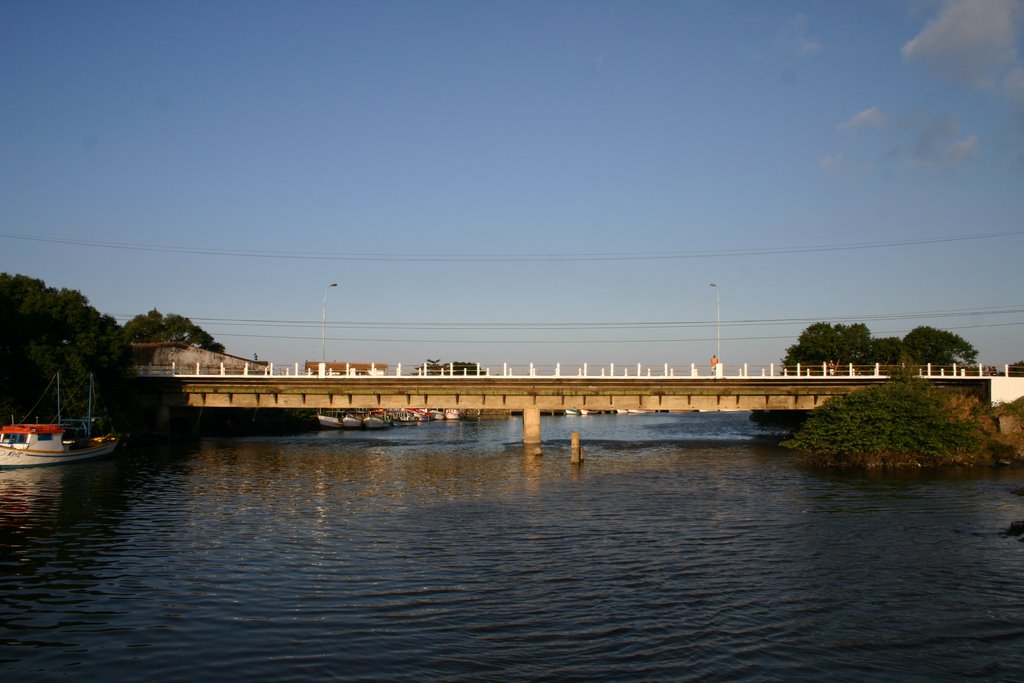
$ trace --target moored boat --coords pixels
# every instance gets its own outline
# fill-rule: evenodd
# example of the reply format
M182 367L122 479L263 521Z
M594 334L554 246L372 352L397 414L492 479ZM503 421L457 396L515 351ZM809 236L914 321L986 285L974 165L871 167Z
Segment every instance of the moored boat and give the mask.
M11 467L22 467L68 463L103 456L111 453L118 447L120 440L116 437L109 435L90 437L74 438L73 433L58 424L14 424L0 427L0 468Z
M320 427L330 429L342 429L343 427L342 421L340 417L336 415L330 415L319 413L318 412L317 417Z
M364 416L362 422L364 429L383 429L391 426L390 419L386 413L379 411L374 411Z
M88 416L83 419L62 419L60 405L60 373L56 376L57 392L57 417L54 423L23 423L0 426L0 468L27 467L68 463L104 456L113 452L120 445L120 438L112 435L93 436L92 400L93 396L92 377L89 378Z
M346 414L341 417L341 424L344 429L359 429L363 428L364 424L362 415L354 414Z
M401 426L418 425L421 420L420 415L409 410L396 409L394 410L389 410L388 413L393 426Z

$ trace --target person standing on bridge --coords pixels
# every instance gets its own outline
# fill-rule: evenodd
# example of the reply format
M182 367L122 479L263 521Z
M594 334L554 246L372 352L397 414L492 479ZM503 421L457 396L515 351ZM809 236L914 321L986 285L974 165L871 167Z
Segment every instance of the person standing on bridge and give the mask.
M719 361L717 355L712 355L710 363L711 365L711 370L713 375L716 374Z

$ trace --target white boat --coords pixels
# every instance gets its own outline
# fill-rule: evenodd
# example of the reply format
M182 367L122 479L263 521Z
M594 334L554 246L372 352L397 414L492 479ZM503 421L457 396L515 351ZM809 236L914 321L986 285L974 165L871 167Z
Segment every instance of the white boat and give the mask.
M343 429L360 429L364 427L363 416L360 415L346 414L340 418Z
M329 415L318 413L317 416L318 422L321 427L331 429L343 429L342 419L336 415Z
M0 468L25 467L69 463L108 455L118 448L121 439L112 435L92 436L93 419L91 415L93 391L91 375L89 386L89 416L84 419L60 419L60 374L56 375L57 391L57 419L55 423L34 423L12 424L0 427Z
M567 416L579 416L583 413L578 409L566 409L563 413Z
M444 419L449 420L458 420L462 419L462 412L457 409L446 409L444 412Z
M336 413L332 415L331 414L317 413L318 422L321 428L332 429L360 429L364 427L362 415L344 414Z
M420 415L409 410L389 410L388 413L393 426L401 426L418 425L421 420Z
M383 429L391 426L390 421L384 413L371 413L364 416L362 422L363 429Z
M68 463L102 456L112 453L118 446L121 440L111 435L78 438L59 424L15 424L0 427L0 468L13 467L22 467Z

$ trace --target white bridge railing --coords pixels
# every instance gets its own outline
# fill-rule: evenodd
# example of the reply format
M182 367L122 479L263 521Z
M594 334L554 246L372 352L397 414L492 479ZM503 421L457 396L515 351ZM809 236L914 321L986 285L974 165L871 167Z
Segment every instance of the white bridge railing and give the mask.
M677 367L669 364L651 365L582 364L578 365L502 364L500 368L478 365L474 368L455 364L433 366L426 372L422 365L404 369L401 363L394 367L359 364L359 369L346 365L345 372L334 372L321 363L316 371L306 370L304 364L282 365L258 363L239 365L209 364L172 365L146 365L137 367L137 375L141 377L196 377L237 376L288 378L330 378L345 377L370 379L383 377L416 379L491 378L582 378L599 380L603 378L678 379L808 378L830 379L875 377L880 378L890 377L895 371L906 371L896 366L847 364L843 366L830 363L786 366L779 364L730 366L729 373L721 362L712 368L691 363L688 367ZM990 366L935 366L929 365L911 368L916 375L927 378L960 377L1011 376L1011 367L1007 364L1000 369Z

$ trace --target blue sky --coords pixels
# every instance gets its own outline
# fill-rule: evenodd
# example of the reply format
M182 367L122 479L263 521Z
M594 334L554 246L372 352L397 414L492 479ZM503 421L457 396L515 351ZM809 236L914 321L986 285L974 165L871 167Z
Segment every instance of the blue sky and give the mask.
M720 334L725 364L770 364L813 322L865 322L876 336L900 336L920 324L956 331L977 347L985 364L1024 360L1024 35L1024 0L886 0L775 2L0 2L0 269L82 292L97 309L123 320L152 309L191 317L235 353L287 364L321 357L323 299L327 285L327 358L415 365L427 357L484 363L706 364Z

